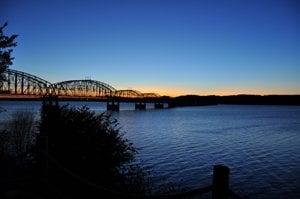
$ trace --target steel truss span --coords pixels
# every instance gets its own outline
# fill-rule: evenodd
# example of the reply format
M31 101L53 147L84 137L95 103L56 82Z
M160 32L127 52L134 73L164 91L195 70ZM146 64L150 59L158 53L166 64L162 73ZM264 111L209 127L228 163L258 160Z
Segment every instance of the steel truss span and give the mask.
M59 96L80 97L113 97L136 98L141 98L146 97L151 98L160 97L157 93L143 93L136 90L126 89L128 90L118 90L108 84L95 80L71 80L59 82L53 84L43 79L31 74L11 69L7 69L4 73L4 81L0 83L0 94L21 95L36 95L41 96L45 95L54 94Z
M143 97L143 93L140 92L135 90L128 89L126 90L118 90L115 92L115 96L118 97L123 97L128 98L128 97L132 98L130 97L136 98Z
M152 98L161 97L158 94L154 93L143 93L139 91L130 89L126 89L128 90L118 90L115 92L115 96L117 97L132 98Z
M32 95L45 95L52 92L53 91L52 84L49 82L45 80L34 75L19 71L10 69L9 69L4 72L3 77L4 75L4 81L0 83L0 93L11 94Z
M60 96L66 96L85 97L101 97L112 96L116 91L116 89L109 85L105 83L99 81L93 80L70 80L68 81L59 82L52 85L55 89L55 94L59 95Z

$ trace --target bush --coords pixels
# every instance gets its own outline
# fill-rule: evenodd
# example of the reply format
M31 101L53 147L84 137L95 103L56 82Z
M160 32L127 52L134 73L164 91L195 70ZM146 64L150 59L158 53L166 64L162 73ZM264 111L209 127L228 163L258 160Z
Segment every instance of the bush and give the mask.
M134 159L137 152L133 146L128 140L124 138L124 134L119 129L117 121L111 118L107 113L97 114L86 107L76 108L65 106L60 106L54 102L44 102L41 111L41 118L37 126L33 113L29 112L17 112L13 114L10 120L6 122L5 129L0 134L0 176L4 181L8 180L7 186L3 187L0 192L0 198L10 198L5 196L10 191L21 193L20 198L27 194L33 194L43 198L90 198L95 194L100 197L105 194L106 198L142 198L150 193L150 182L147 174L139 165L135 163ZM21 179L21 184L17 181L12 183L11 179Z
M64 168L70 173L80 176L79 180L85 184L92 183L112 190L118 192L122 192L133 193L141 196L145 194L147 189L146 176L145 172L136 164L132 164L136 151L132 145L123 135L118 127L117 121L113 119L107 113L97 114L86 107L76 108L50 103L43 103L41 118L39 141L38 145L39 150L46 150L44 138L48 137L48 153L58 162L60 166ZM61 174L53 181L61 181ZM54 173L58 174L57 170L54 169ZM75 182L75 186L79 186ZM52 177L56 175L51 174Z

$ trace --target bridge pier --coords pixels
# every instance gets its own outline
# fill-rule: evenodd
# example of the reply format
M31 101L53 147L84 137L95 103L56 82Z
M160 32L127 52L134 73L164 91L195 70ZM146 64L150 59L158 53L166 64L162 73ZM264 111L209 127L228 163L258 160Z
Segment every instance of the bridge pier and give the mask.
M156 102L154 105L154 108L157 109L163 109L164 108L164 104L160 102Z
M42 106L46 106L49 105L58 107L59 103L58 104L59 99L57 95L46 95L42 96Z
M120 105L119 106L119 101L115 98L108 98L107 101L107 111L119 111Z
M146 103L144 102L136 102L135 105L135 110L145 110L146 108Z

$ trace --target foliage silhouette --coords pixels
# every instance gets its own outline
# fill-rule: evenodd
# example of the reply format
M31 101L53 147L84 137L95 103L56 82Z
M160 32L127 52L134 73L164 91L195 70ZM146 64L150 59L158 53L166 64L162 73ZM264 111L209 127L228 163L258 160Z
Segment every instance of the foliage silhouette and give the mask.
M40 133L38 137L37 150L45 150L64 168L69 172L77 175L85 181L96 184L98 186L121 193L133 193L140 196L145 195L148 188L146 175L139 165L133 163L136 151L132 144L123 136L116 120L112 119L108 113L97 114L86 107L76 108L65 106L60 106L56 103L50 102L44 102L42 108L41 115L41 119L39 127ZM76 195L82 194L79 189L86 193L89 190L78 184L71 182L56 170L50 167L48 176L53 179L52 183L57 185L67 192L74 192L74 187L78 187ZM40 158L37 159L38 167L43 169L43 154L40 154ZM46 148L44 140L47 136L48 143Z
M16 39L18 35L14 34L10 36L6 36L3 31L4 29L7 25L7 23L4 24L4 25L0 27L0 83L4 80L3 73L11 64L12 66L12 62L14 58L11 56L11 52L14 50L12 48L16 46L17 44L15 40Z
M131 143L126 139L118 126L118 122L110 117L107 113L97 114L86 107L76 108L65 106L60 106L56 103L44 101L40 116L40 122L36 123L32 114L21 112L12 115L12 119L8 121L4 131L0 131L0 177L4 183L0 188L0 198L12 198L7 196L13 194L15 198L60 198L90 198L94 195L100 197L105 195L105 198L142 198L150 194L150 181L143 169L138 164L133 161L137 152Z

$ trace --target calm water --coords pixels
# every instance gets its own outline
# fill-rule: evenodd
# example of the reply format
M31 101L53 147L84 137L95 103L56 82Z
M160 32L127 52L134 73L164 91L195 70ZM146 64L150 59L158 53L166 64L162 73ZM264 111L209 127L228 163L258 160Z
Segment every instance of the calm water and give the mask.
M158 110L134 111L134 104L121 104L121 111L113 115L118 119L123 130L127 132L126 137L130 139L139 150L138 159L146 169L150 170L157 186L162 182L172 182L190 188L200 187L211 184L212 166L220 163L225 164L231 168L231 188L241 195L251 198L300 198L300 106L248 106L226 105L199 107L190 107ZM0 102L0 107L7 108L8 112L0 114L2 120L8 117L12 111L25 109L38 112L41 102ZM71 105L77 106L85 104L99 113L105 110L105 103L96 103L70 102ZM148 107L153 109L153 104Z

